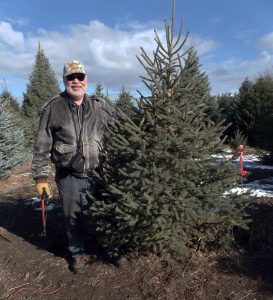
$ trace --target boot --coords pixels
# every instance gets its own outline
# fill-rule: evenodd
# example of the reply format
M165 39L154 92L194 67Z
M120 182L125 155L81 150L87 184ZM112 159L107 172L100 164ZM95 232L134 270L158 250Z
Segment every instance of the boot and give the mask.
M75 274L83 274L84 272L84 268L85 264L86 264L83 256L79 256L81 257L74 257L72 263L70 267L71 271Z

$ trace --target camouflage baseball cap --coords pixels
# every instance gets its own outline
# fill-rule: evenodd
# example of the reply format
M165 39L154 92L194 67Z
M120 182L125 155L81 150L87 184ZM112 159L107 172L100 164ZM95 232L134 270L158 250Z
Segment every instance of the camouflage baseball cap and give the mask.
M83 65L80 61L74 60L69 60L64 66L63 72L63 76L67 76L74 73L79 73L86 74L86 72Z

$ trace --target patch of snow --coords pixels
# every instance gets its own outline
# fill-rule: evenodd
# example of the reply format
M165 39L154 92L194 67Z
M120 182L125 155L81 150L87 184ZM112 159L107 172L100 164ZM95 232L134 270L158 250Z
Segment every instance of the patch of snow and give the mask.
M210 155L213 156L211 157L217 158L221 161L225 161L230 160L233 156L233 155L220 152L220 153Z
M273 197L273 177L268 177L270 178L266 178L259 180L257 180L243 184L241 187L235 187L230 190L225 192L224 195L234 193L238 195L240 194L247 193L254 197ZM273 166L269 165L262 164L260 159L257 155L253 154L243 155L243 168L248 171L250 170L259 169L273 170ZM222 151L211 156L217 158L221 162L231 160L231 162L235 164L239 168L240 160L240 156L237 156L234 160L231 149L223 149Z
M262 169L273 170L273 166L269 165L262 164L257 156L253 155L250 156L244 157L243 158L243 165L245 169ZM239 158L236 159L231 162L239 166Z
M247 193L249 193L250 196L255 197L273 197L273 191L266 191L262 189L258 188L257 189L253 189L249 187L237 187L235 188L230 189L232 190L227 191L223 194L224 196L230 194L234 194L239 195Z
M28 172L25 172L27 173L23 173L18 175L13 176L16 177L17 178L18 177L22 177L20 176L27 177L32 176L32 173Z
M243 155L243 160L245 161L252 162L256 162L260 161L260 159L257 155L251 154L249 155ZM239 155L238 158L237 157L236 161L239 161Z
M27 172L27 173L20 174L20 176L32 176L32 173L31 172Z
M45 205L45 211L50 211L54 209L55 208L55 204L54 203L50 203L47 205ZM33 209L36 211L40 211L43 209L40 207Z
M273 181L273 177L268 177L270 178L267 178L259 180L255 180L248 183L245 183L244 186L249 187L256 188L254 187L259 187L260 189L269 190L273 190L273 184L272 186Z
M30 197L32 198L25 199L24 202L25 205L34 205L36 203L41 201L41 199L37 197Z
M32 197L24 200L24 204L30 206L34 206L34 210L36 211L40 211L42 210L41 205L41 199L37 197ZM57 204L52 203L48 203L50 204L45 205L45 211L50 211L54 209L56 205Z
M261 159L257 155L253 154L248 154L250 155L243 155L243 164L244 168L249 169L264 169L273 170L273 166L269 165L266 165L261 163ZM224 150L216 154L210 155L213 157L218 159L220 161L219 162L231 160L233 163L239 166L240 158L240 156L237 156L236 159L234 159L232 160L233 155L229 153L233 152L232 151L228 149L224 149Z

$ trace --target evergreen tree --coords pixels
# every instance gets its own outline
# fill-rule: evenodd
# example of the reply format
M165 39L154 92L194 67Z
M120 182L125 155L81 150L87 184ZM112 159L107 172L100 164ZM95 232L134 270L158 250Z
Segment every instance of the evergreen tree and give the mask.
M268 73L260 76L259 77L254 84L255 98L260 103L260 107L259 111L257 115L257 119L256 124L253 135L255 144L261 148L270 152L271 160L273 162L273 138L272 140L273 132L273 75Z
M36 55L35 62L34 66L27 85L27 90L23 97L22 111L27 120L28 128L27 133L27 137L30 146L32 146L34 138L38 123L38 117L40 112L43 105L54 96L60 93L60 88L54 72L47 57L45 55L43 50L39 45L38 50Z
M14 98L8 90L5 84L3 84L2 92L0 94L0 101L1 105L5 108L5 111L9 112L13 123L18 129L22 129L23 130L25 126L23 115L22 115L20 106L16 99Z
M108 96L108 93L104 94L103 90L104 90L102 83L97 83L95 89L95 94L97 97L106 101L111 105L112 105L112 104Z
M192 84L194 78L194 88L191 92L189 96L193 99L197 98L202 100L203 102L208 103L208 102L210 98L210 86L207 74L206 73L201 71L201 66L200 64L198 55L196 50L192 47L193 48L190 48L188 52L187 63L183 71L183 75L181 75L181 88L187 88L191 84Z
M212 120L216 122L216 123L224 120L224 121L223 125L227 128L226 129L224 133L228 138L229 139L235 135L237 129L236 122L236 115L238 103L238 94L224 93L218 95L214 97L212 101L215 103L217 107L217 111L212 119Z
M5 109L9 111L13 114L20 114L20 106L16 99L14 98L8 90L6 84L5 80L3 80L2 87L2 91L0 94L0 98L1 102L5 107Z
M239 96L237 109L236 114L236 123L240 131L248 138L248 142L249 142L251 146L255 144L254 140L254 135L253 135L260 109L261 104L259 99L256 98L254 88L254 83L247 78L243 82L239 90Z
M206 113L214 123L218 123L222 121L222 116L219 108L219 104L216 96L210 96L207 101L207 106Z
M17 166L21 164L29 158L30 158L29 154L25 150L25 139L23 131L17 128L12 121L13 118L11 114L8 110L5 110L5 107L2 101L0 101L0 178L8 177L11 173L13 169Z
M102 150L105 160L100 178L102 182L101 197L97 200L90 195L91 208L99 239L103 247L114 251L130 249L141 251L153 251L160 254L178 254L185 258L190 249L201 249L222 244L229 237L230 229L234 226L246 227L246 212L245 214L246 198L240 199L234 195L223 196L223 192L234 186L237 176L234 166L228 162L219 163L212 155L223 146L220 137L225 129L220 124L215 125L205 113L206 107L204 96L200 95L199 84L199 76L187 76L191 70L191 50L182 53L187 37L181 42L182 24L176 41L174 37L174 17L173 15L171 27L165 22L166 47L155 32L157 47L151 59L143 48L139 60L148 74L141 79L150 92L149 96L140 98L138 110L140 123L136 124L125 114L121 113L120 117L108 125L104 144Z
M235 125L235 117L237 109L238 103L238 94L224 93L222 94L221 94L216 97L221 115L222 115L222 119L226 120L225 121L225 125L231 124Z
M273 111L273 75L267 72L261 75L253 82L246 79L242 84L239 91L239 98L236 116L236 122L240 131L248 138L250 145L261 148L268 151L273 155L273 144L272 139L273 131L272 127L273 123L272 119Z
M129 90L128 92L124 86L122 86L118 95L118 99L116 101L114 106L117 110L121 110L122 112L126 114L132 119L134 119L135 116L136 118L136 109L134 105L133 104L133 97L130 93Z
M102 85L102 83L97 83L95 89L95 94L98 98L102 98L102 100L105 96L103 92L103 88L104 89Z

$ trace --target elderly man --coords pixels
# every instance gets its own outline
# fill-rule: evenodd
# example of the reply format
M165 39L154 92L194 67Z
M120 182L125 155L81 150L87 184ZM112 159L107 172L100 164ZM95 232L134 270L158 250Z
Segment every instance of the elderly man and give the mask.
M83 265L84 245L86 234L85 221L84 223L85 215L88 210L88 203L85 196L87 192L95 194L96 188L96 179L93 173L95 169L99 167L100 163L99 158L99 151L104 131L104 125L109 119L112 113L112 109L108 103L94 96L90 96L86 93L87 83L87 75L84 67L79 60L70 60L65 64L63 72L63 80L65 87L65 91L51 99L43 106L39 125L36 134L33 157L32 166L33 177L36 182L37 191L41 195L44 189L49 196L51 193L48 183L48 168L51 160L56 165L56 174L55 178L59 193L62 200L68 239L68 248L72 257L72 263L70 267L75 274L83 272Z

